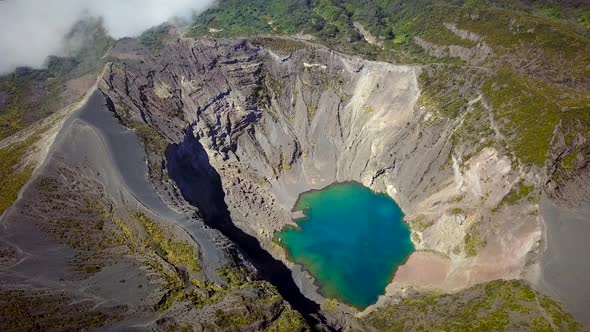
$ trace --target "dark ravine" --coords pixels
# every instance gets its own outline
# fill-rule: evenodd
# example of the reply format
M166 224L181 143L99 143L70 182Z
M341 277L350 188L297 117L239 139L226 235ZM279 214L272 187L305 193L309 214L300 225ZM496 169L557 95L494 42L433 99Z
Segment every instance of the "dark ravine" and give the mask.
M277 287L280 294L298 311L303 314L309 324L319 330L332 330L320 312L320 306L304 296L294 281L289 268L282 262L276 259L260 246L259 241L239 228L233 223L225 200L225 196L221 178L215 169L211 166L206 152L197 138L189 132L182 143L170 145L166 153L166 168L171 179L175 181L184 198L199 210L208 226L218 230L237 246L240 251L244 253L248 262L252 263L261 277Z

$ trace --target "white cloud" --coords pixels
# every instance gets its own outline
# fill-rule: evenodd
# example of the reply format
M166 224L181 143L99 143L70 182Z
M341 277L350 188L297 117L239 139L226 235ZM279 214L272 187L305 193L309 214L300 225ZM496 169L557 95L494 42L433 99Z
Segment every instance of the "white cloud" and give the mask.
M212 0L0 0L0 74L13 71L17 66L29 66L38 68L43 65L48 55L59 55L62 51L62 44L63 38L75 22L87 15L103 17L105 26L111 35L116 38L128 36L136 36L146 29L160 24L174 17L190 18L193 13L202 11L214 1Z

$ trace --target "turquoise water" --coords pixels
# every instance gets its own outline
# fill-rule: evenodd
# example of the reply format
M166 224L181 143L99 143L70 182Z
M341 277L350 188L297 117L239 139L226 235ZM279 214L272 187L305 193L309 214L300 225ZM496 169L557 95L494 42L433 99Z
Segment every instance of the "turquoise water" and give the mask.
M335 298L362 309L376 302L379 295L383 294L386 286L391 280L394 272L399 265L403 264L414 248L410 238L411 233L408 227L403 221L403 213L397 204L388 196L376 193L358 183L337 183L319 191L313 191L301 194L294 210L304 212L306 216L297 221L299 228L289 227L277 234L277 241L286 248L292 260L303 265L315 278L323 294L328 297Z

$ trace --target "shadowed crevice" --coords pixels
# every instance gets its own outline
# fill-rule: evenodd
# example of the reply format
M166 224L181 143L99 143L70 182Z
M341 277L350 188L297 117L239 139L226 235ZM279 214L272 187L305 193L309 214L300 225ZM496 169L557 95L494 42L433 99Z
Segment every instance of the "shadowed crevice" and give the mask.
M320 313L320 306L303 295L293 279L289 268L282 262L276 259L261 247L257 239L241 230L233 223L227 206L225 202L225 195L220 175L210 164L208 156L201 143L190 132L185 135L184 143L171 145L166 152L167 168L169 176L177 185L186 201L199 209L207 225L220 231L240 249L259 272L261 277L275 286L281 295L293 308L301 313L311 326L315 326L322 329L327 328Z

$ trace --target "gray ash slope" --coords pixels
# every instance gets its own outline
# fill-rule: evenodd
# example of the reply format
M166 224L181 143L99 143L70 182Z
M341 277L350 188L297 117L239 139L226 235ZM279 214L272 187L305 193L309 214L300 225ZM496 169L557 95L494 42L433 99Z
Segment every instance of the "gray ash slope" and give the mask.
M251 272L235 267L240 262L229 241L222 235L206 227L198 214L174 212L164 204L149 181L144 151L135 133L123 127L108 109L102 93L91 91L87 102L66 121L56 138L45 161L22 193L22 197L3 217L2 248L11 258L2 262L2 303L3 318L0 323L6 330L23 329L62 329L75 330L101 327L108 330L133 329L168 329L188 325L197 327L216 326L219 331L230 327L217 322L227 309L229 315L252 316L244 327L253 331L281 323L281 319L304 326L301 320L278 295L273 287L254 278ZM251 301L251 308L232 308L231 304L238 299ZM202 300L207 293L218 296L215 301Z

